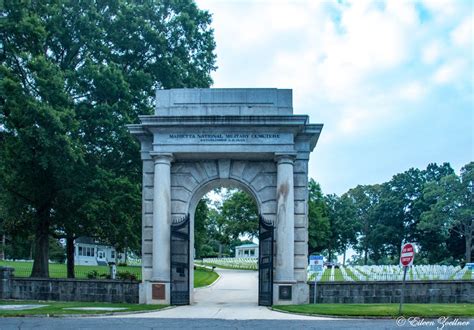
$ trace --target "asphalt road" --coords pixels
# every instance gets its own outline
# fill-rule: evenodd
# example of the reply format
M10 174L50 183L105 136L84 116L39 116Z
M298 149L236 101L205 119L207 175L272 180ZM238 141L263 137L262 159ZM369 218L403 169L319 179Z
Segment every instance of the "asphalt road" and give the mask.
M85 330L88 329L99 329L103 330L110 329L116 330L167 329L256 329L260 330L267 329L332 329L401 329L412 328L411 326L405 327L398 327L395 320L235 320L213 319L203 319L139 318L110 318L94 317L72 318L0 318L0 329L4 330L49 329L54 330L77 329ZM418 328L425 329L436 329L436 326L432 327L427 327L423 326ZM466 329L466 327L455 327L459 329Z

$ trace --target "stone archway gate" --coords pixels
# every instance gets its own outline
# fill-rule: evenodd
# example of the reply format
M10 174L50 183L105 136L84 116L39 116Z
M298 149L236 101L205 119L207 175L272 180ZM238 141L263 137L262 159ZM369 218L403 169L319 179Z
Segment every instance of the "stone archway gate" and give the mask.
M308 180L308 166L309 154L316 146L323 124L310 124L308 115L294 115L292 105L292 91L277 89L174 89L157 91L155 116L140 116L141 124L129 125L130 132L140 140L143 165L142 222L142 282L140 288L140 303L170 304L172 287L170 283L172 275L170 251L172 226L190 218L187 267L192 270L193 227L194 211L200 198L211 189L220 186L238 187L248 192L255 198L261 217L274 225L273 262L273 298L270 304L296 304L308 302L309 290L306 281L308 226L307 216ZM186 277L187 287L192 288L193 279L191 271L191 276Z

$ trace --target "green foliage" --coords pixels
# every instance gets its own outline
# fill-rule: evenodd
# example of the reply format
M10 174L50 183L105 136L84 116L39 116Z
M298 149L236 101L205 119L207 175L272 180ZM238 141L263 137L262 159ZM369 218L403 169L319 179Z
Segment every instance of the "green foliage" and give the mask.
M212 202L208 199L204 198L198 203L195 214L195 240L196 258L206 258L220 256L233 256L235 246L243 244L250 241L243 241L241 237L246 236L250 238L258 236L258 208L253 198L245 192L233 189L226 190L222 200L216 202Z
M116 275L117 279L124 280L133 281L137 281L137 277L136 274L132 273L128 271L118 271Z
M308 205L308 220L309 224L308 233L308 255L317 252L319 253L328 247L330 240L330 221L328 215L328 208L326 204L319 184L312 179L310 179L308 188L309 192Z
M421 214L421 220L417 227L422 231L436 232L439 237L446 241L452 238L454 232L464 238L465 242L465 262L471 262L473 248L472 243L472 239L474 231L474 161L462 167L460 177L454 174L448 175L442 178L438 181L431 181L425 185L424 194L426 198L434 201L429 209Z
M212 248L206 244L208 241L208 234L206 229L208 221L208 215L209 209L207 205L209 201L203 198L199 202L196 209L194 218L195 236L194 234L195 248L196 258L200 258L208 256L210 252L212 255Z
M215 67L213 31L210 27L211 17L207 12L199 10L191 0L174 2L164 1L131 2L127 1L30 1L19 4L15 1L3 1L1 27L2 47L0 73L0 126L4 126L3 139L0 148L0 185L6 190L3 199L5 231L14 236L21 232L26 235L34 234L36 255L33 276L48 277L49 235L73 238L94 233L120 250L129 249L138 251L140 247L140 163L138 145L127 132L125 125L136 122L139 114L151 114L155 87L207 87L212 83L210 73Z
M247 193L243 191L238 191L230 190L224 201L220 210L220 215L218 218L218 222L220 230L226 238L226 243L230 244L233 241L238 240L240 236L247 235L250 237L256 237L258 234L258 209L254 199Z
M418 263L460 264L463 260L472 260L472 234L474 230L473 171L474 166L472 162L462 168L460 177L456 175L448 163L440 165L430 163L425 170L413 169L394 175L391 180L382 184L359 186L351 189L340 197L333 195L323 195L319 186L312 179L309 184L309 252L324 253L331 261L335 253L343 253L351 246L360 254L350 262L360 264L398 264L401 243L407 241L415 242L420 248L417 257Z

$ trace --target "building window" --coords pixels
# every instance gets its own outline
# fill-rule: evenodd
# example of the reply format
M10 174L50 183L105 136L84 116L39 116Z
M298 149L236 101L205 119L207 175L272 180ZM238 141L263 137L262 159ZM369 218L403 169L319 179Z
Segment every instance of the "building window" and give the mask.
M79 256L85 256L94 257L95 253L95 248L87 247L79 247Z
M111 252L111 258L114 259L115 259L115 252L113 249Z

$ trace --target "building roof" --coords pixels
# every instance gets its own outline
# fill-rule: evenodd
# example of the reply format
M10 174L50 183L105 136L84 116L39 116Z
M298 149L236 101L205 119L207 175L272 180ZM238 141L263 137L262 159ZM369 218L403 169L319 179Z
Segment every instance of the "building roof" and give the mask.
M237 248L247 248L254 247L258 247L258 244L252 243L250 244L245 244L238 246L235 247Z
M99 245L108 246L110 245L101 242L94 238L85 236L82 236L75 239L75 243L78 244L78 243L82 244Z

